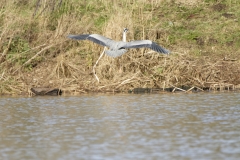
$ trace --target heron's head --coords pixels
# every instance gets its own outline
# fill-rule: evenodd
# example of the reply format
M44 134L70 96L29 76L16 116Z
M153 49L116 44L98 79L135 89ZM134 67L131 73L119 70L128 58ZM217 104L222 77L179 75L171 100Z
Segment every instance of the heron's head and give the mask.
M124 32L126 33L128 30L128 28L124 28L123 31Z

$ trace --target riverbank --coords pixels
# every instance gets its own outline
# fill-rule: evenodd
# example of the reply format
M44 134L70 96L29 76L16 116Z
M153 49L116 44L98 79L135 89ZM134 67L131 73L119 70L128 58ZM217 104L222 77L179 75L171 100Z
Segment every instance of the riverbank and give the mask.
M240 32L239 23L240 17L239 2L226 1L219 3L208 1L190 4L179 1L171 2L142 1L134 2L127 0L119 2L95 0L79 2L71 0L63 2L59 1L44 2L39 0L39 3L26 1L16 2L4 2L1 7L2 9L0 23L1 29L0 54L0 94L29 94L32 87L40 87L59 88L65 93L77 93L114 91L127 92L136 88L162 88L187 86L192 87L204 88L208 87L213 89L220 86L238 88L240 81ZM151 39L172 52L168 55L153 53L146 49L134 49L119 58L112 58L105 55L98 63L95 69L96 74L99 79L99 83L93 73L93 67L104 48L89 41L73 41L65 38L69 34L98 33L113 39L120 40L123 27L129 28L128 41L135 39Z

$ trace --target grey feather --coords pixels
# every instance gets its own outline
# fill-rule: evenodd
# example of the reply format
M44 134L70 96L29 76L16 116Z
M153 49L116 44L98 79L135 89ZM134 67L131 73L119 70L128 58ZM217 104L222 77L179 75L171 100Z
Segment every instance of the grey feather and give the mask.
M127 43L122 47L127 48L149 48L157 52L167 54L169 53L169 51L160 46L154 42L153 42L149 40L141 40L137 41L132 41Z
M127 50L125 49L120 49L118 50L106 50L105 53L109 56L115 58L120 56L127 52Z
M89 40L100 45L110 47L109 45L112 40L103 36L96 34L84 34L82 35L69 35L68 38L79 40Z
M128 42L120 41L115 41L109 38L96 34L84 34L80 35L69 35L68 38L79 40L89 40L100 45L109 47L109 50L106 50L105 53L109 56L114 57L118 57L122 55L126 52L127 52L126 48L149 48L157 52L167 54L171 52L166 49L165 49L154 42L153 42L149 40L141 40ZM126 39L126 32L129 30L125 29L124 28L123 35Z
M88 36L92 34L83 34L81 35L68 35L68 38L79 40L85 40L88 38L86 37L90 37Z

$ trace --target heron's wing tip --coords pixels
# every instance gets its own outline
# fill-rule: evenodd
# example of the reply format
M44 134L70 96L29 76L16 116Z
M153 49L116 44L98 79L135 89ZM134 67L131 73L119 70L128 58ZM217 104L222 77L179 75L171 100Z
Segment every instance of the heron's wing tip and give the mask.
M164 49L164 52L162 53L166 54L170 54L172 52L170 50Z
M68 36L67 34L67 38L73 39L75 35L73 35L69 34Z
M90 34L74 35L70 34L67 36L67 38L79 40L84 40L88 37L89 37Z

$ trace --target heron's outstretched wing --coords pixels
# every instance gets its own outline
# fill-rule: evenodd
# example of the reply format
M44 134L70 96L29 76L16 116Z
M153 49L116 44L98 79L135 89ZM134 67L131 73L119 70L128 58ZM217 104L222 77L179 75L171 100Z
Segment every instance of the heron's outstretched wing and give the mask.
M166 49L165 49L154 42L153 42L149 40L140 40L136 41L133 41L125 43L125 45L121 47L126 48L142 48L144 47L149 48L157 52L166 54L170 53L170 51Z
M111 43L113 40L110 39L106 37L96 34L84 34L80 35L68 35L68 38L79 40L87 40L87 39L94 42L95 43L99 44L100 45L110 47Z

